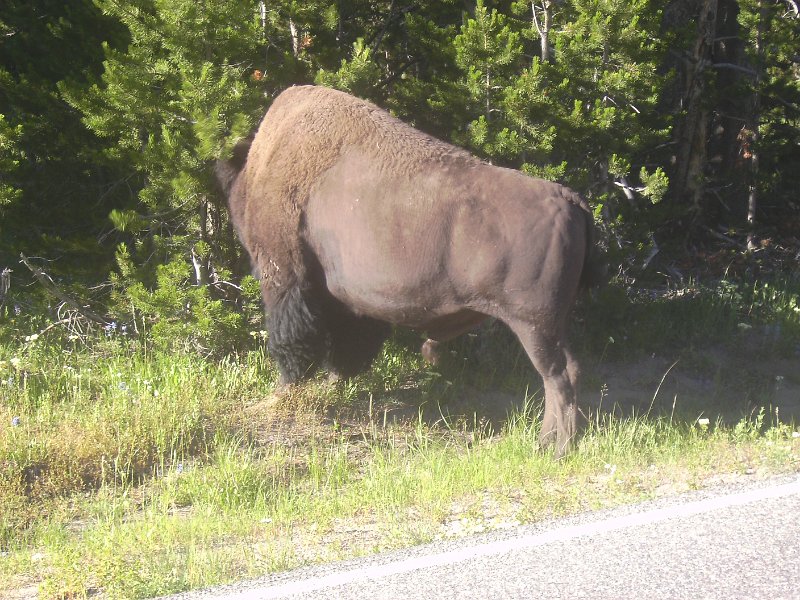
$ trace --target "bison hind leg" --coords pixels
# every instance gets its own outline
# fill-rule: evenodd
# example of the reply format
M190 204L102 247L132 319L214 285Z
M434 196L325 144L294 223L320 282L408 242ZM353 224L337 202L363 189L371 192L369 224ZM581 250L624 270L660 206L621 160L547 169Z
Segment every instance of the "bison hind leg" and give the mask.
M293 285L279 299L268 308L267 325L269 333L268 350L279 368L281 385L293 383L308 377L323 364L330 351L331 337L325 322L320 304L310 292Z
M578 426L579 409L577 403L577 392L579 371L577 362L567 346L565 327L559 327L554 331L544 323L512 322L508 324L519 339L536 369L542 377L545 391L545 404L539 443L542 448L554 447L556 457L562 457L575 440Z
M330 310L326 310L327 323L331 336L331 348L328 363L330 370L337 375L345 378L354 376L368 368L381 350L383 344L392 331L387 323L366 317L355 315L337 302L331 301Z

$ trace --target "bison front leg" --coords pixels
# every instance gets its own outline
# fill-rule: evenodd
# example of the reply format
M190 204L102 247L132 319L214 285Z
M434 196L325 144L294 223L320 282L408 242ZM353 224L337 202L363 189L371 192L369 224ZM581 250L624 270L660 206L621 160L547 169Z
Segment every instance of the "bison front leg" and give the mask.
M545 394L545 407L539 441L541 448L554 447L555 457L562 457L574 441L577 431L578 418L577 391L578 368L577 363L571 353L566 347L565 335L551 335L538 330L534 325L526 323L510 325L525 349L534 366L543 378Z
M390 336L391 329L388 324L370 318L356 316L339 305L331 304L326 310L326 315L331 337L331 349L328 366L332 374L347 378L354 376L368 368L379 353L385 340Z
M262 283L262 292L266 307L268 336L268 350L277 364L280 374L279 386L295 383L312 375L314 371L322 365L330 350L330 335L323 318L319 304L311 294L296 285L281 289L272 289Z

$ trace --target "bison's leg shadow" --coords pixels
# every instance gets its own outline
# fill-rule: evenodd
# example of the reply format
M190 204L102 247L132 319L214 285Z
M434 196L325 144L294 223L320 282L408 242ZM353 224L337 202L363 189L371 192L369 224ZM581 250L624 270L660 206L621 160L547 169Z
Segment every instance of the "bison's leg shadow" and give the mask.
M354 376L368 368L381 350L383 344L392 332L389 324L371 318L355 315L335 300L331 299L325 306L325 318L331 338L331 346L327 366L334 375L346 378Z
M522 322L508 324L519 339L536 369L543 378L545 394L545 407L539 441L541 448L554 447L556 457L562 457L574 441L577 432L578 420L577 392L579 371L577 362L567 346L565 332L551 334L538 329L531 324Z
M428 338L423 344L421 348L421 353L425 361L432 366L437 366L441 361L442 355L441 346L441 342L432 338Z
M277 300L269 301L275 296L271 290L263 289L264 298L267 309L268 351L277 364L280 374L280 386L292 384L310 376L318 368L322 366L330 350L331 336L325 322L320 304L314 300L314 294L297 286L293 286L279 294Z

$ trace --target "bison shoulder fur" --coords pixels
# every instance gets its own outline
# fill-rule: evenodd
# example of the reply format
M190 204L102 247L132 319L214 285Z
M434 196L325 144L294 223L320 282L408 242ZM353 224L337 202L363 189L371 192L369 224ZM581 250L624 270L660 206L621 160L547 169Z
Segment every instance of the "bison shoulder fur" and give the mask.
M417 131L370 103L328 88L306 86L287 89L274 100L253 138L239 145L232 159L217 164L217 177L227 193L232 221L260 280L270 334L269 345L285 384L298 381L320 367L348 377L369 366L394 324L426 332L423 355L435 362L437 345L471 329L488 316L504 321L516 334L545 383L545 411L540 441L562 454L575 436L577 419L576 390L578 369L566 341L567 320L580 286L591 282L600 271L592 257L592 217L584 200L569 188L488 164L455 147Z

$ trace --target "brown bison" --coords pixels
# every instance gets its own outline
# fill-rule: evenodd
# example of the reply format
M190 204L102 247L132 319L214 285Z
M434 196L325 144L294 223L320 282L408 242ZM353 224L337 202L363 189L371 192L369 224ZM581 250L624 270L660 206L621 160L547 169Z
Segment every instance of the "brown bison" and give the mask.
M592 219L584 199L566 187L482 162L466 152L413 129L369 102L324 87L304 86L287 89L274 100L253 138L235 148L233 159L217 163L216 176L227 194L232 220L260 281L268 322L268 349L279 367L282 384L294 382L321 368L346 377L368 367L395 324L426 332L428 338L421 350L428 361L436 362L438 344L466 332L491 315L507 324L519 339L545 383L545 408L540 443L562 454L576 433L576 391L578 368L566 342L567 320L580 286L593 272L586 266L592 244Z

